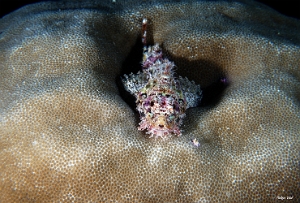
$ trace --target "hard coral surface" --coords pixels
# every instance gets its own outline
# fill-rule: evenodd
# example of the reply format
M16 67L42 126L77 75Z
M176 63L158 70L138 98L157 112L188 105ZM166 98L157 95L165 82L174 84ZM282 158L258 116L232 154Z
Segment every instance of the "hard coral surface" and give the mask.
M0 202L197 202L248 202L256 201L273 202L279 198L293 197L289 202L299 202L299 151L300 113L299 109L300 91L300 52L299 21L281 15L274 11L254 2L197 1L160 3L156 1L147 4L131 1L118 1L81 2L48 2L27 6L0 19L0 94ZM182 136L164 140L147 138L144 133L137 130L138 120L136 114L117 85L121 75L133 72L135 60L140 68L142 46L135 45L140 39L140 25L143 18L149 19L151 41L162 44L164 50L176 65L178 74L193 80L203 88L203 105L188 110L182 128ZM199 141L200 146L195 148L190 139Z

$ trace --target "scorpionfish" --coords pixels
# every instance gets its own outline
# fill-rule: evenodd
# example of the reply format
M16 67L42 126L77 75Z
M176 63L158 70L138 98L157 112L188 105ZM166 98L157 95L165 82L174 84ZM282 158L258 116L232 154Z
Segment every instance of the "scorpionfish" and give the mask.
M136 97L136 108L140 115L141 120L139 124L138 130L147 130L146 133L152 135L149 137L165 137L172 134L181 135L180 126L185 116L186 109L197 106L201 100L202 94L200 87L200 85L196 85L194 81L190 81L186 78L179 76L178 78L174 76L174 70L175 64L166 58L164 58L161 47L157 43L153 46L146 46L146 26L147 20L143 19L143 36L142 41L144 45L144 51L142 65L142 70L135 74L124 75L122 79L123 84L126 90Z

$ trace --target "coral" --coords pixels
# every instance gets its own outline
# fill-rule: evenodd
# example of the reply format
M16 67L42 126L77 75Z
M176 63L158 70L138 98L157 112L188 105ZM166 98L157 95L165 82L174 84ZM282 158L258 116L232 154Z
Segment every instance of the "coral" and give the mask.
M293 197L289 202L300 202L299 185L300 79L300 50L299 21L282 15L267 7L252 1L148 1L144 3L132 0L124 1L112 1L46 2L27 6L0 19L0 114L0 202L219 202L272 202L282 198ZM119 84L121 75L135 73L141 68L142 50L140 25L143 18L149 19L147 34L147 44L158 43L166 57L176 65L176 73L201 85L203 95L200 106L188 109L181 128L182 136L172 136L166 140L148 138L144 132L137 130L138 118L132 98Z

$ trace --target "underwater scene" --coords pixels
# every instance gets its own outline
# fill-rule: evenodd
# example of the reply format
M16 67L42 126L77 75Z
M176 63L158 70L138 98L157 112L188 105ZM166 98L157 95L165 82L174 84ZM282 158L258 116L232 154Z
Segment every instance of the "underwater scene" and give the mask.
M65 0L61 1L35 1L22 6L17 4L0 18L0 203L23 202L129 202L149 203L256 202L300 202L300 20L295 16L282 13L258 1L190 0L92 0L80 1Z

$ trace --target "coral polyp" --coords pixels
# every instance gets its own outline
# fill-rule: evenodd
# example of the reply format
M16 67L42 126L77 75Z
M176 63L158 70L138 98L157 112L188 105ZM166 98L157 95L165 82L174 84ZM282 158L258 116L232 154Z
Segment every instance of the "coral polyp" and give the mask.
M156 137L165 137L171 134L180 135L181 131L179 128L185 115L186 109L197 106L201 99L202 95L200 85L196 85L194 82L180 76L177 79L174 75L174 70L175 64L168 59L163 57L162 48L157 43L153 46L146 46L146 24L148 20L144 19L142 29L142 42L145 44L142 65L142 71L135 74L124 75L122 81L126 90L136 97L137 110L140 114L141 121L139 124L138 130L147 130L146 134Z

